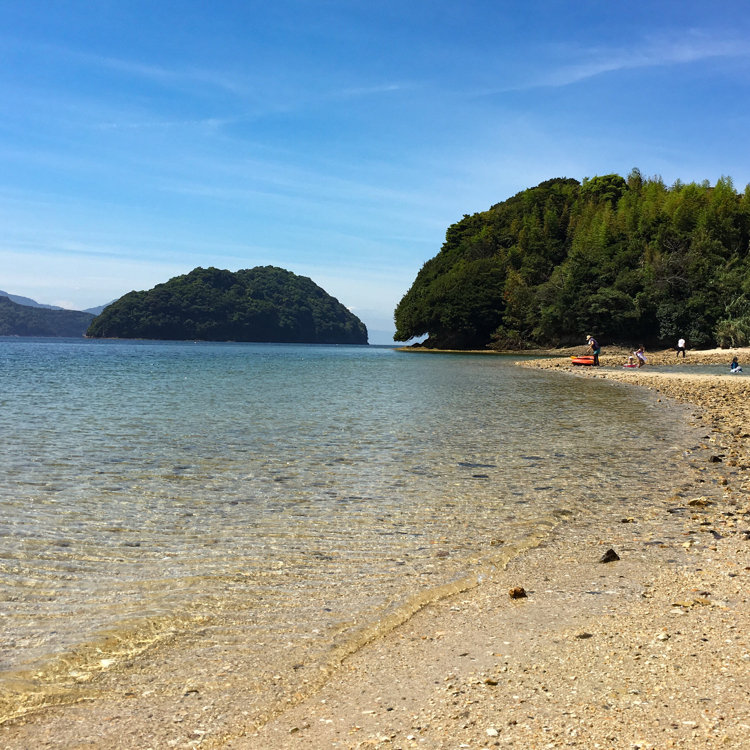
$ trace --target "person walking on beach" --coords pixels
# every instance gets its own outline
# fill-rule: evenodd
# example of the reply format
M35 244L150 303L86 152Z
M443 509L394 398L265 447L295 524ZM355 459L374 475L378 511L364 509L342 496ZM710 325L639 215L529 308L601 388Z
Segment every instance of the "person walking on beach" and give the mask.
M594 358L593 366L599 366L599 356L601 349L599 343L593 337L590 333L587 337L587 342L588 346L592 353Z
M686 343L684 338L680 338L677 343L676 351L677 355L678 359L681 351L684 360L685 356L686 348Z
M644 348L645 347L641 346L634 352L636 358L638 362L638 366L639 368L646 364L646 358Z

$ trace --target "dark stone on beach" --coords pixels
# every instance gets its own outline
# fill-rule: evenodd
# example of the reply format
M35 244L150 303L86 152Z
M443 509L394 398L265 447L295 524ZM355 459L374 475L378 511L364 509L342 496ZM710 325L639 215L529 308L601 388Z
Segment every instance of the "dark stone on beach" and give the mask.
M523 587L514 587L509 590L509 596L513 599L527 598L527 593Z
M485 474L474 474L473 473L472 478L481 479L488 479L489 477L489 475Z
M722 462L722 457L721 457L717 455L712 455L708 460L712 463L717 463Z
M606 551L602 557L600 558L599 562L603 563L607 563L615 561L620 560L620 558L614 550L610 548L610 549Z
M586 632L582 632L575 635L575 638L580 639L588 639L593 637L593 634Z

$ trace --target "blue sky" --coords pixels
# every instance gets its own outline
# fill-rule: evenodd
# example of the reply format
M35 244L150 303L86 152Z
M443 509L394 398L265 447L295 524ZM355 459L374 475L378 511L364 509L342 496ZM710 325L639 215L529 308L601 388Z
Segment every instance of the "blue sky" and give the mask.
M254 1L4 0L0 14L0 290L78 309L101 304L134 289L146 289L200 265L236 269L271 264L308 276L364 319L374 343L387 342L394 308L424 262L436 254L451 223L551 177L585 177L639 168L644 175L661 175L667 183L731 177L739 191L750 181L750 14L746 2L531 0L525 2L305 0Z

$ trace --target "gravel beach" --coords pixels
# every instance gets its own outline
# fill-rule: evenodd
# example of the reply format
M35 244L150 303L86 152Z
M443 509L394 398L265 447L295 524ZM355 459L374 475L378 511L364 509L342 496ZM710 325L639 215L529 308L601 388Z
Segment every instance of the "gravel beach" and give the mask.
M424 609L403 626L350 658L318 694L300 703L256 731L225 743L233 749L322 748L745 748L750 739L750 379L696 374L689 364L727 363L736 352L742 362L750 362L750 350L689 352L682 373L663 373L653 364L674 364L675 352L649 353L650 365L639 370L613 370L628 352L604 353L601 368L571 368L569 357L527 361L523 365L568 371L581 377L604 377L654 389L666 398L694 404L693 421L705 428L705 440L686 461L684 476L664 476L675 491L669 504L653 506L644 496L641 514L592 528L578 528L574 520L549 542L515 560L476 589ZM600 562L611 548L620 559ZM526 595L512 599L510 591L521 587Z
M202 733L200 721L206 710L225 712L230 706L201 706L199 688L185 692L185 710L173 718L187 731L167 746L258 750L346 748L598 748L745 748L750 736L750 375L703 375L691 368L692 363L729 363L734 352L690 352L680 372L660 372L659 363L674 364L674 352L650 354L647 368L622 371L623 352L604 352L601 368L572 368L569 356L523 361L523 366L554 369L566 377L603 377L655 390L667 408L672 399L692 404L691 423L700 427L701 440L685 456L683 473L663 476L671 494L667 503L634 493L639 512L602 519L569 518L546 542L517 557L473 589L429 605L400 626L353 654L312 694L303 686L286 709L264 724L225 735ZM49 710L0 730L0 748L162 748L127 705L93 703ZM740 362L750 363L750 349L739 352ZM228 724L242 726L241 715Z

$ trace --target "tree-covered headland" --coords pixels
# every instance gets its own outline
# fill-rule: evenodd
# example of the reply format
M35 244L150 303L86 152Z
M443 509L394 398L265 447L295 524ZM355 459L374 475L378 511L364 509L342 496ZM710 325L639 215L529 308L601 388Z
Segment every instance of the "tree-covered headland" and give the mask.
M197 268L185 275L176 277L147 291L132 291L105 308L92 322L86 334L90 337L259 342L355 344L367 344L366 326L342 304L309 279L277 267L266 266L232 272L215 268Z
M659 177L645 179L636 168L625 178L615 173L583 180L553 179L518 194L484 212L468 215L447 229L445 242L437 255L425 263L395 312L397 342L428 334L425 345L440 348L515 348L580 344L589 332L605 343L637 343L673 346L678 338L685 337L691 347L750 345L750 186L738 194L730 178L724 176L711 186L708 182L666 185Z

